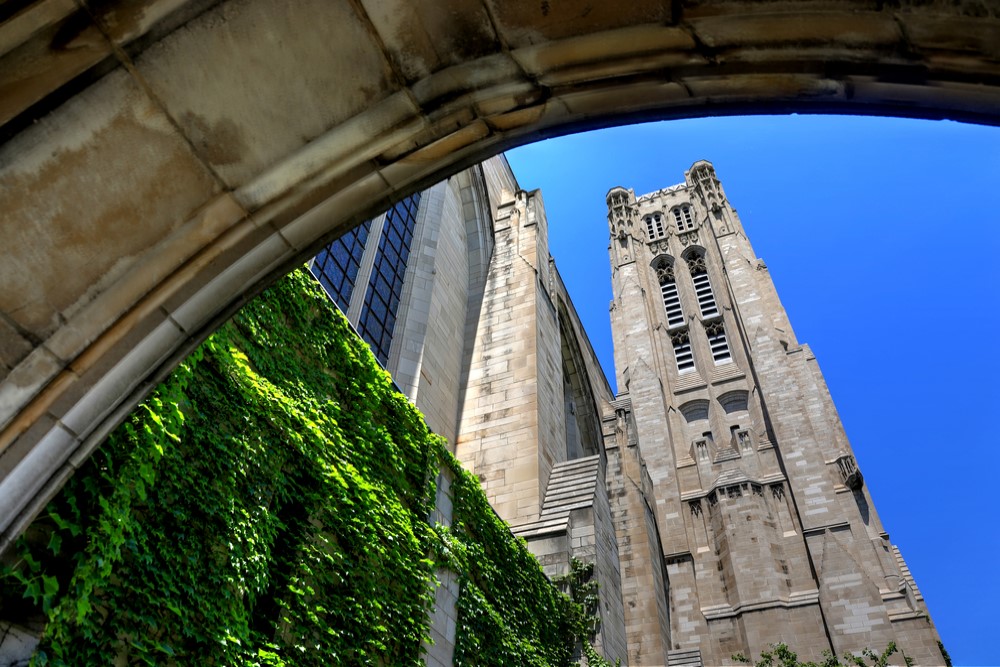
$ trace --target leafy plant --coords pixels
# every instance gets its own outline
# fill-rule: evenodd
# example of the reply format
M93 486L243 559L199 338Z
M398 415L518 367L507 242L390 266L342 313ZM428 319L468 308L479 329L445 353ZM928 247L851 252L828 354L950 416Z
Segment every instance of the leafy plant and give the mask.
M302 270L282 279L217 331L134 411L66 485L17 545L16 557L0 576L3 594L20 597L48 621L33 665L417 665L428 637L435 569L447 566L461 575L456 664L566 665L571 663L580 630L572 602L548 581L532 556L493 512L474 477L465 472L389 378L308 275ZM454 519L451 529L428 523L442 466L453 473Z
M942 656L944 663L945 667L952 667L952 662L949 654L945 648L942 641L938 640L938 646Z
M619 667L621 662L620 657L613 663L599 654L592 644L600 627L598 583L594 576L594 563L575 558L570 561L570 572L554 581L568 591L570 597L573 601L577 627L577 634L582 642L582 651L590 667Z
M869 649L864 649L861 656L846 653L843 657L844 662L828 651L824 651L824 659L820 662L800 662L796 653L783 643L775 644L760 653L760 659L755 662L742 654L735 654L732 659L745 664L751 664L755 667L887 667L890 657L898 651L894 642L890 642L886 648L880 655ZM905 664L909 667L911 661L904 657Z

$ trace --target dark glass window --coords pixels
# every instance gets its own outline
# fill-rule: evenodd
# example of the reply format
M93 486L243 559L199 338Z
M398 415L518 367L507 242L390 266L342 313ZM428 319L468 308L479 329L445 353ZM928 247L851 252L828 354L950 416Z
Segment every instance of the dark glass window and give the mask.
M373 269L358 327L359 334L368 343L383 366L387 364L389 349L407 265L420 197L419 192L401 201L388 211L374 262Z
M342 311L347 311L371 225L370 219L346 233L321 251L316 257L311 270L328 294Z

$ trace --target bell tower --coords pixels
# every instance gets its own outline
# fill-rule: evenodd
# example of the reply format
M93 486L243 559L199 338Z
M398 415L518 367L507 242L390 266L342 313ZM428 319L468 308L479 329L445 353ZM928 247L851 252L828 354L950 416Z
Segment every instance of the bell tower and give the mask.
M937 634L902 558L880 523L813 353L797 340L763 261L757 257L711 163L699 160L685 174L685 182L637 197L632 190L616 186L607 195L614 300L611 306L619 405L631 438L623 461L634 460L650 482L646 499L655 525L664 580L662 588L649 587L645 595L666 595L666 629L628 617L631 608L648 617L650 606L625 604L630 665L729 664L733 653L753 654L783 640L807 660L820 660L823 651L856 652L869 647L879 651L892 641L917 665L940 664ZM665 657L631 651L665 637ZM618 534L625 564L635 534Z

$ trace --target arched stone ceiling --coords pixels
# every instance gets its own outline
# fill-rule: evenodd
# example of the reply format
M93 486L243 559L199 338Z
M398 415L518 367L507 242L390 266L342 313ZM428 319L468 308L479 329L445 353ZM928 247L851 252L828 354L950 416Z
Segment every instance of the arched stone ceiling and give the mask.
M835 112L897 115L997 123L1000 116L1000 5L984 0L808 0L569 2L562 0L299 0L295 2L187 0L10 0L0 5L0 253L0 547L1 551L146 390L236 308L326 240L399 198L504 148L552 135L635 120L759 112Z

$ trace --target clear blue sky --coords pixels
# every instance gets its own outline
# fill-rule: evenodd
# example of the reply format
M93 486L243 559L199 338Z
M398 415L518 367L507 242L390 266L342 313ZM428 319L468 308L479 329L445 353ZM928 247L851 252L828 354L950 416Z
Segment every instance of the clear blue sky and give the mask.
M605 194L615 184L631 188L639 195L683 181L683 174L698 158L711 161L759 256L766 261L799 340L812 346L823 371L883 523L910 566L955 665L1000 665L996 602L1000 597L1000 491L992 473L1000 471L1000 314L1000 129L954 123L855 117L787 116L716 118L630 126L554 139L511 151L506 154L523 189L541 189L550 225L551 251L612 384L614 376L608 305L611 298Z

